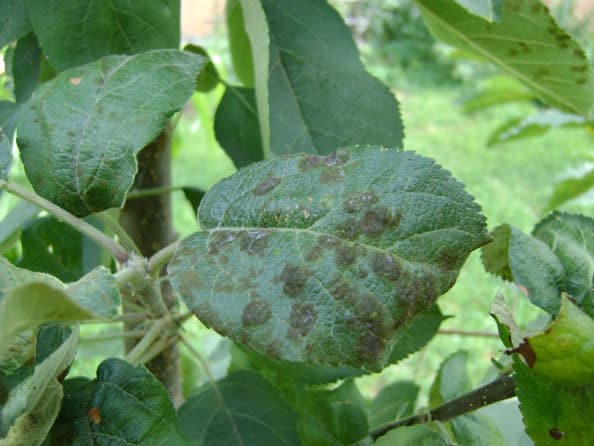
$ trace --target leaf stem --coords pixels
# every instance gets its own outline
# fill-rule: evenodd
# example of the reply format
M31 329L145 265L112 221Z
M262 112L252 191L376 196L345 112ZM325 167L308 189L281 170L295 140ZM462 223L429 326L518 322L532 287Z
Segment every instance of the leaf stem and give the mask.
M496 402L511 398L515 395L516 386L513 377L508 375L504 375L488 384L447 402L433 409L429 412L419 414L389 423L370 432L370 436L375 440L384 435L391 430L403 426L407 426L434 421L438 421L445 422L453 418L478 409Z
M160 273L161 268L169 262L173 256L178 245L177 241L166 246L157 252L148 260L148 264L147 268L149 272L152 276L156 276Z
M126 361L127 361L135 365L139 363L141 358L150 348L155 341L162 335L164 330L171 322L171 318L163 318L155 321L155 322L149 329L140 341L136 345L126 356Z
M119 244L93 226L60 207L42 197L15 184L0 179L0 188L26 201L39 207L52 215L68 224L83 234L90 238L110 252L116 261L121 264L125 263L129 258L129 253Z
M482 337L495 338L499 339L499 335L495 333L490 332L474 331L470 331L454 329L439 329L436 334L445 335L454 335L474 337Z

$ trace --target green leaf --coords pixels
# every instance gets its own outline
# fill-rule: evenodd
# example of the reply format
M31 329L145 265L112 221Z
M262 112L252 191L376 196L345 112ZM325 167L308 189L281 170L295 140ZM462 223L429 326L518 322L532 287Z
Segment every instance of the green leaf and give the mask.
M511 103L532 101L535 96L524 88L516 88L496 88L484 89L464 99L462 103L462 108L465 113L470 113L496 106Z
M375 429L390 422L412 415L416 407L416 403L420 388L417 384L411 381L398 381L382 388L371 404L369 423L371 429Z
M415 316L409 324L402 329L399 337L391 353L389 360L390 364L394 364L423 348L434 336L437 332L441 324L447 317L443 315L437 304L433 304L429 309L422 312Z
M593 188L594 188L594 164L590 164L583 165L583 168L576 172L574 172L571 176L560 181L555 186L553 192L545 208L544 212L550 211L566 203L571 200L580 196Z
M303 390L297 393L296 409L300 412L299 427L300 436L303 444L315 444L314 439L327 438L332 444L345 445L350 445L368 436L369 426L366 403L353 380L347 380L333 390L319 389Z
M448 446L449 444L439 433L424 425L415 425L413 426L406 426L391 430L385 435L379 438L374 444L375 446L415 445L432 446Z
M531 236L510 225L505 224L493 229L494 242L482 248L482 260L486 271L499 276L506 280L513 281L522 288L533 303L553 315L557 314L560 304L560 294L565 278L564 267L559 259L546 243Z
M205 386L196 394L188 398L177 411L181 428L188 437L200 441L203 446L234 445L300 445L295 426L297 415L281 397L274 387L257 373L249 371L237 371L220 381Z
M26 102L30 97L39 84L41 53L37 40L34 34L30 33L17 41L16 47L12 59L12 76L14 80L14 93L17 103Z
M55 277L18 268L14 266L4 258L0 256L0 358L7 341L23 331L47 322L58 321L73 321L93 319L111 319L117 314L120 303L120 297L114 277L105 269L101 267L94 270L79 281L66 286Z
M55 325L45 327L39 331L37 338L37 348L29 351L33 353L24 365L15 370L7 369L5 360L0 360L0 394L4 397L0 409L0 445L4 446L23 445L36 445L41 444L51 427L59 411L62 395L62 388L58 381L59 376L69 367L74 357L78 340L78 329L72 330Z
M555 128L580 127L592 127L594 122L587 120L581 116L567 113L553 109L548 109L523 118L515 118L506 122L496 129L489 137L487 144L488 147L498 144L541 135Z
M539 0L525 1L506 1L500 23L487 23L482 19L471 14L453 0L416 0L431 32L438 38L449 44L482 56L517 78L534 91L544 100L554 106L573 113L587 116L591 113L594 100L594 83L591 66L584 51L554 20L545 6Z
M20 0L0 0L0 11L3 11L0 15L0 48L15 40L16 40L30 32L31 29L31 25L27 8L26 1Z
M205 191L197 188L189 187L183 187L183 192L185 197L188 201L192 207L196 216L197 214L198 208L204 195L205 195Z
M111 54L133 54L150 50L167 48L178 49L180 39L180 13L179 0L136 0L132 2L124 0L74 0L66 2L58 0L20 0L27 4L34 30L44 51L53 67L60 71L87 63Z
M514 367L515 371L516 393L520 402L520 406L526 430L536 445L553 446L560 444L565 444L573 446L590 446L594 437L594 425L592 421L592 413L594 413L594 385L572 386L548 382L538 378L533 371L520 362L516 362Z
M311 0L297 2L290 0L263 0L259 6L250 0L241 0L255 63L255 87L265 156L302 152L327 154L342 146L354 144L374 144L399 147L402 143L403 130L397 101L389 89L365 70L350 31L339 15L328 3Z
M202 230L181 241L168 269L173 287L199 319L223 335L276 359L317 364L342 365L378 370L386 364L401 328L454 284L460 268L470 252L488 241L484 220L472 198L449 174L431 161L413 153L378 147L343 149L326 157L303 154L279 158L250 165L209 190L198 209Z
M97 248L94 256L90 255L91 247L95 248L94 243L67 224L62 222L50 216L37 219L25 226L21 235L22 256L18 263L18 266L32 271L48 273L65 282L71 282L79 279L93 268L101 264L101 250Z
M590 316L594 318L594 219L581 215L562 213L555 211L538 223L532 232L533 236L545 242L559 259L564 268L564 282L560 290L569 294L572 300Z
M20 105L10 101L0 101L0 129L6 136L10 140L12 140L17 123L20 110Z
M494 422L484 415L475 412L466 414L453 419L449 423L451 427L454 437L459 445L486 446L508 446L500 430Z
M465 393L470 390L470 383L467 371L466 365L468 353L464 351L460 351L451 355L442 363L430 390L429 401L431 407L436 407Z
M166 390L160 382L143 366L135 367L120 359L111 358L102 362L97 369L97 377L92 393L85 385L80 389L86 395L91 394L86 406L87 410L80 411L75 425L74 444L126 444L164 446L175 445L183 446L192 444L183 434L177 422L175 410ZM82 405L81 399L73 399L71 403Z
M234 69L237 76L244 86L249 87L254 87L254 65L250 43L245 29L243 12L241 4L239 0L227 0L225 12L230 51Z
M11 248L18 240L23 227L40 212L39 208L25 201L19 201L9 212L6 216L0 223L0 254L3 254Z
M504 0L455 0L458 4L467 10L467 11L476 16L484 19L490 22L496 22L500 21L504 4Z
M0 180L6 180L9 174L12 161L12 146L11 142L0 128Z
M564 295L559 313L552 323L548 326L544 332L527 338L536 358L533 367L534 374L545 380L562 384L581 385L585 384L594 385L594 320L583 312Z
M191 44L189 44L184 46L183 50L202 56L208 59L208 61L204 67L199 73L196 79L195 86L196 91L205 92L209 92L217 86L219 82L219 75L207 52L203 47Z
M254 162L263 160L264 158L254 90L250 88L232 87L227 87L216 111L214 127L217 140L232 160L236 167L239 168Z
M176 50L157 50L130 56L108 56L96 62L66 71L40 86L22 111L17 141L28 178L38 193L78 216L83 216L123 204L126 193L132 184L137 168L135 154L158 135L169 117L183 106L192 93L195 78L205 61L199 56Z

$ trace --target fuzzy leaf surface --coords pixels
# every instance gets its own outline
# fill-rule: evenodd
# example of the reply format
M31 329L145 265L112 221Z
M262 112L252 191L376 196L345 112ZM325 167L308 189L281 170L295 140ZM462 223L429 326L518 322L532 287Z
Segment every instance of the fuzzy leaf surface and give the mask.
M27 4L34 30L44 51L53 67L60 71L87 63L111 54L133 54L151 50L169 48L178 49L180 39L180 9L179 0L136 0L132 2L124 0L74 0L66 2L58 0L20 0Z
M260 5L252 5L253 1L243 0L242 4L255 63L255 85L265 155L304 152L327 154L341 147L352 144L378 144L388 146L402 146L403 129L397 100L389 89L365 70L350 31L338 13L326 2L307 0L300 2L289 0L263 0ZM255 27L268 31L267 37L259 36Z
M91 213L122 205L126 193L130 187L137 169L135 154L158 135L169 117L183 106L192 94L196 76L205 62L204 58L190 53L174 50L155 50L131 56L109 56L83 66L65 71L39 87L20 115L18 144L27 175L36 192L78 216L85 216Z
M594 102L594 82L591 66L583 49L555 21L550 14L548 8L538 0L523 1L519 0L505 1L500 22L494 23L487 23L481 18L474 16L453 0L415 0L419 7L429 28L436 37L449 44L474 53L496 64L502 69L517 78L534 91L544 100L554 106L575 114L587 116L591 113Z
M343 365L379 370L386 364L400 329L417 314L427 308L454 284L460 268L471 251L489 241L480 209L459 183L431 160L413 153L377 147L355 147L324 156L301 154L252 164L219 183L206 194L199 209L199 221L203 229L182 241L168 268L173 287L199 319L219 332L259 352L277 359L314 364Z
M297 446L301 444L296 431L296 423L297 415L271 384L258 373L243 370L231 374L222 380L206 386L186 400L178 410L179 423L184 433L198 444L205 446L217 446L222 444L235 445L270 445Z

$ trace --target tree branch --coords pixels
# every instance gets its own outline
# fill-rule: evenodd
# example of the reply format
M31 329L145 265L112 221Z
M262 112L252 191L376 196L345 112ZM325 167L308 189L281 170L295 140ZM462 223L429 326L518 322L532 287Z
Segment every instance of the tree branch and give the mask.
M389 423L370 432L370 436L375 440L384 435L391 430L403 426L407 426L434 421L438 421L445 422L453 418L475 410L496 402L511 398L515 395L516 388L514 379L510 376L504 375L488 384L447 402L433 409L429 412L415 415Z

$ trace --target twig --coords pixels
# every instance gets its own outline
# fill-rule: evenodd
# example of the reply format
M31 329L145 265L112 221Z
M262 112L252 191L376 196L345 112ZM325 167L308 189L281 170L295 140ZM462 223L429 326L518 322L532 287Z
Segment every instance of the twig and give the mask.
M63 221L93 240L109 251L119 264L124 264L129 258L129 253L119 244L93 226L60 207L42 197L15 184L0 179L0 188L24 200L41 208L57 218Z
M511 398L515 395L516 388L514 379L510 376L504 375L488 384L447 402L433 409L429 412L415 415L389 423L370 432L370 436L375 440L393 429L403 426L409 426L424 423L431 421L438 421L445 422L460 415L467 413L496 402Z
M132 200L140 198L156 196L183 190L184 186L170 186L168 187L158 187L152 188L136 189L128 192L125 200Z
M447 335L454 335L474 337L480 337L499 338L498 334L490 332L474 331L470 331L454 329L439 329L436 334Z

